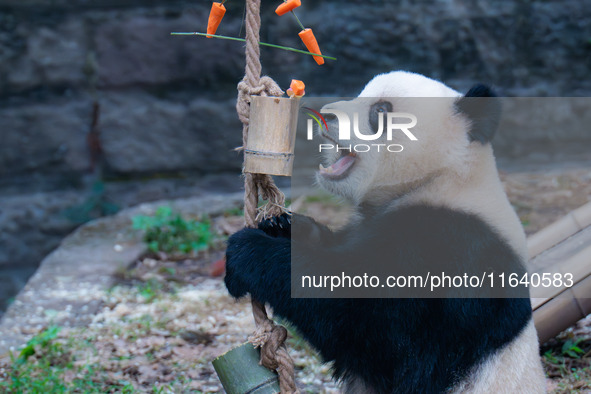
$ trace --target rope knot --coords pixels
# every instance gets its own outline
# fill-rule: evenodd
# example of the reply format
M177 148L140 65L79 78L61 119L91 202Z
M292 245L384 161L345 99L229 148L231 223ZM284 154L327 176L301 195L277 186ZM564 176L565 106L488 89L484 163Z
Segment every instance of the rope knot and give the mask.
M288 334L287 330L282 326L273 324L271 320L269 320L269 324L257 327L254 333L249 337L249 341L256 347L261 349L261 356L260 363L266 367L275 370L279 368L280 364L280 360L278 360L278 350L283 346Z
M260 77L259 83L254 87L246 77L238 84L237 88L239 92L237 104L236 108L240 119L243 124L248 124L249 118L251 96L256 95L265 97L268 96L282 96L284 93L275 81L271 78L267 76Z
M260 79L259 84L253 87L245 77L238 85L238 91L249 96L251 95L272 96L282 96L284 93L275 81L270 77L266 76L262 76Z

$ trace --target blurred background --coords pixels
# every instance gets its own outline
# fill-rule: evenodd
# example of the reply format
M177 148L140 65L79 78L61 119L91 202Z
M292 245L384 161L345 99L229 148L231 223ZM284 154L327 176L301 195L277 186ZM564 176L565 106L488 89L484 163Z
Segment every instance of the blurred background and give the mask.
M205 31L211 1L175 0L0 0L0 300L1 310L28 280L44 256L54 249L65 236L82 223L145 201L239 191L241 158L233 149L241 144L241 127L234 110L237 84L244 74L244 49L242 43L198 37L171 37L172 31ZM324 53L339 58L319 68L310 57L262 47L263 72L273 77L285 90L292 78L305 80L309 96L355 96L373 75L399 69L422 73L464 92L476 81L493 85L502 96L589 96L591 92L591 1L516 0L512 1L444 0L433 1L309 0L297 12L304 24L313 28ZM511 137L500 135L496 144L502 170L533 164L560 165L554 154L559 143L565 159L587 163L591 132L541 132ZM277 2L263 1L261 41L302 48L293 17L278 18L273 12ZM243 37L244 2L231 0L226 3L227 14L217 34ZM573 206L589 199L587 194Z

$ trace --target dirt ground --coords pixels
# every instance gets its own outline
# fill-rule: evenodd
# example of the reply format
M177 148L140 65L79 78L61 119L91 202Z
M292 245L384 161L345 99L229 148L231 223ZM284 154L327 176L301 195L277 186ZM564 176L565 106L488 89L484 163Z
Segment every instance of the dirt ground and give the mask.
M103 306L87 328L69 328L39 327L40 334L31 346L32 353L23 359L0 358L0 386L11 392L179 392L214 393L223 391L210 363L214 358L245 341L254 328L249 303L245 301L236 302L227 295L221 276L212 277L211 265L224 255L221 249L200 254L197 258L173 257L160 253L145 256L126 269L118 273L117 284L100 295ZM537 231L573 209L591 200L591 169L574 169L557 173L504 173L502 177L508 194L528 234ZM544 364L549 378L548 387L553 393L591 392L591 319L587 318L544 345L542 349ZM297 379L304 393L339 393L338 384L330 379L330 365L322 365L314 351L293 331L288 346L296 365ZM336 225L342 224L347 210L322 197L297 202L299 211ZM240 228L243 221L237 215L213 219L218 233L228 235ZM18 381L44 388L37 391L19 390ZM62 386L64 390L51 391Z

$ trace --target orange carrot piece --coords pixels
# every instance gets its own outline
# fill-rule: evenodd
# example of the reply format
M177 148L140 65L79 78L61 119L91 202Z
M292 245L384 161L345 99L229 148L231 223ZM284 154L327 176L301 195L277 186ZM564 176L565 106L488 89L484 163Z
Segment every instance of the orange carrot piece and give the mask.
M207 30L207 34L215 34L226 12L226 8L222 3L214 2L211 9L209 16ZM207 38L211 38L211 36L207 36Z
M316 39L311 28L306 28L298 34L301 39L305 45L309 52L321 55L322 54L320 50ZM325 62L323 57L315 56L314 55L314 59L318 65L322 65Z
M305 85L303 81L297 80L295 80L295 79L291 81L290 87L287 91L287 94L291 97L300 97L304 96L305 92Z
M300 6L301 6L301 1L299 0L286 0L281 4L277 7L276 11L275 11L277 15L281 16L287 13Z

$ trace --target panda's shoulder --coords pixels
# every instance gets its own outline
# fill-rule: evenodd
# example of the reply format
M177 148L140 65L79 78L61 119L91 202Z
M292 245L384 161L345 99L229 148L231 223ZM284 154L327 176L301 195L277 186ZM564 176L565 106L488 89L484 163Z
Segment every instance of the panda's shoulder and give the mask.
M396 219L396 223L404 223L404 225L420 229L427 225L433 229L443 229L456 228L460 230L468 229L471 230L484 231L492 228L476 213L440 205L434 205L423 203L418 204L406 205L396 209L386 210L383 213L383 220L389 220Z
M368 227L373 227L374 231L394 233L399 240L407 245L417 244L444 247L444 248L468 250L465 246L470 245L469 250L474 252L488 250L492 247L498 250L501 249L510 254L515 253L498 229L487 223L484 218L473 212L469 212L449 207L426 204L415 204L392 209L387 209L375 214L370 218Z
M466 229L481 231L492 230L492 227L485 222L485 220L476 213L440 205L435 205L424 203L417 203L389 209L390 208L377 209L370 213L367 218L375 223L388 223L407 227L411 229L415 228L421 230L424 226L428 226L433 229L443 229L456 228L460 230Z

